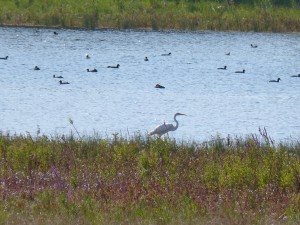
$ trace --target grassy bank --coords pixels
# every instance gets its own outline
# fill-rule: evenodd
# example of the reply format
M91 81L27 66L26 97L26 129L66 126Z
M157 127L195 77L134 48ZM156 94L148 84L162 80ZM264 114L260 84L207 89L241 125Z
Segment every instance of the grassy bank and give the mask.
M217 137L206 143L191 143L187 144L168 139L152 139L142 136L137 136L125 139L117 136L113 139L94 137L86 137L79 140L71 136L48 137L44 136L36 137L4 134L0 135L0 222L12 224L68 224L200 224L300 224L300 143L274 145L264 130L260 135L253 135L247 138L230 138L222 139Z
M68 0L47 0L43 1L39 0L0 0L0 25L24 25L37 26L35 25L47 26L93 28L126 28L124 29L148 28L156 30L163 29L211 30L263 31L280 32L300 32L300 15L299 2L295 0L280 1L274 0L257 1L251 0L229 0L225 1L209 0L205 1L191 0L95 0L88 1Z

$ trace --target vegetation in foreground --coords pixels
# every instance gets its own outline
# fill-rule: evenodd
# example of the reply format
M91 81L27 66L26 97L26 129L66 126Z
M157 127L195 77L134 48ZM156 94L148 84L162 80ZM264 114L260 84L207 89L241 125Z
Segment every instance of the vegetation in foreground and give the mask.
M206 0L202 1L198 0L96 0L87 1L79 0L13 0L0 0L0 25L7 25L47 26L92 28L114 28L125 29L148 28L156 30L163 29L214 30L264 31L281 32L300 32L300 0L287 0L283 1L275 0Z
M300 224L300 143L274 145L265 130L261 130L259 135L253 135L244 139L228 137L224 139L217 137L206 143L184 143L169 139L154 139L139 135L126 139L115 135L113 139L96 137L84 137L77 139L72 135L55 137L41 136L0 134L0 223L7 224L120 224Z

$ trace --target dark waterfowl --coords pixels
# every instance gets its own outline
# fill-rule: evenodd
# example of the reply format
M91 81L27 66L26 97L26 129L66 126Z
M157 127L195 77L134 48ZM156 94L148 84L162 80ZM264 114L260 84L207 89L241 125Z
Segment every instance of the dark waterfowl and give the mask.
M36 67L35 65L34 70L40 70L40 69L37 65Z
M165 87L159 84L156 84L155 88L161 88L161 89L165 88Z
M170 52L166 54L162 54L162 56L170 56L171 54L171 52Z
M257 45L255 45L251 44L252 49L253 48L257 48Z
M58 35L58 34L55 30L53 33L54 35Z
M8 56L4 57L1 57L0 59L5 60L9 59L8 58Z
M235 73L245 73L245 69L241 70L243 71L235 71Z
M53 78L62 78L64 77L60 76L53 75Z
M90 59L90 57L87 53L86 55L86 59Z
M144 61L148 61L150 60L146 57L145 56Z
M292 75L291 77L300 77L300 74L296 75Z
M220 70L226 70L227 68L227 66L222 67L218 68Z
M228 55L229 57L230 53L229 51L228 53L225 54Z
M58 82L61 84L71 84L68 82L64 82L61 80Z
M119 68L121 66L118 64L115 66L107 66L107 68Z
M278 78L276 79L278 80L271 80L268 82L278 82L282 79Z
M93 69L91 70L87 69L87 72L97 72L97 69Z

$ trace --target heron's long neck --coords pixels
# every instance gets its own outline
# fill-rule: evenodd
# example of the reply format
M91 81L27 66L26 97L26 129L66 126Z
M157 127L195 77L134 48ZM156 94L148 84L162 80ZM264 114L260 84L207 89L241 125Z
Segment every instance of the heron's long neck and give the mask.
M179 124L180 123L176 120L176 116L174 116L174 120L176 123L176 125L174 129L175 130L178 128Z

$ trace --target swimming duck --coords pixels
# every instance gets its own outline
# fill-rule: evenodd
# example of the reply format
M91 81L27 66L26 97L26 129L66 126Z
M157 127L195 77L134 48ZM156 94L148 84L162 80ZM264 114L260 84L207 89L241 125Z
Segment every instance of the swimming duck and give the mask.
M229 51L228 53L225 54L228 55L229 57L230 53Z
M253 48L257 48L257 45L255 45L251 44L252 49Z
M148 61L150 60L146 57L145 56L144 61Z
M64 77L60 76L53 75L53 78L62 78Z
M107 68L119 68L120 65L118 64L115 66L107 66Z
M171 54L171 52L170 52L166 54L162 54L162 56L170 56Z
M278 81L282 79L278 78L276 79L278 80L271 80L268 82L280 82Z
M37 65L36 67L35 65L34 70L40 70L40 69Z
M58 35L58 34L55 30L53 33L54 35Z
M156 84L155 88L165 88L165 87L159 84Z
M61 80L58 82L61 84L71 84L68 82L64 82Z
M86 59L90 59L90 57L87 53L86 55Z
M235 71L235 73L245 73L245 69L241 70L243 71Z
M4 57L1 57L0 59L7 60L8 58L8 56Z
M296 75L292 75L291 77L300 77L300 74Z
M227 66L225 66L217 69L221 70L226 70L227 68Z
M97 69L93 69L91 70L87 69L87 72L97 72Z

